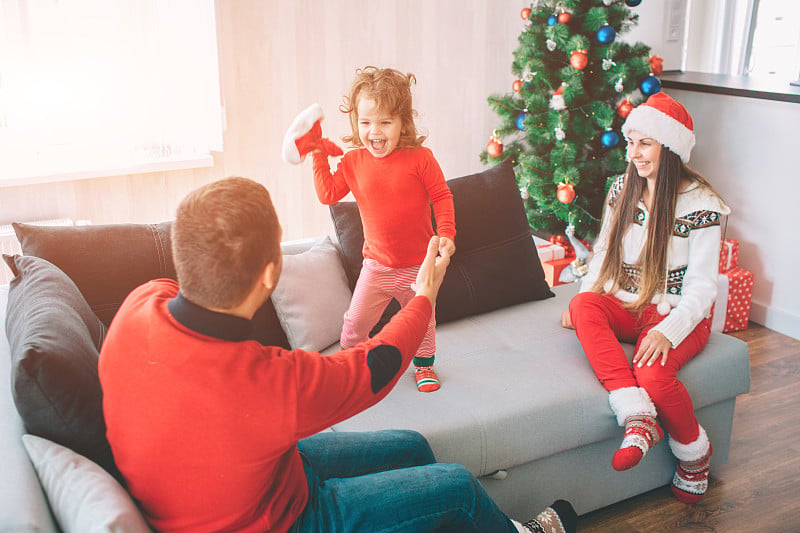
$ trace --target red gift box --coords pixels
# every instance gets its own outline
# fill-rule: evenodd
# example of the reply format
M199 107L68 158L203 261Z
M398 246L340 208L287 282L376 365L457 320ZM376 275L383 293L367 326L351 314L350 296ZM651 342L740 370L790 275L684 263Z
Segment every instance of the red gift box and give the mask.
M574 257L568 257L551 261L544 261L541 263L547 283L551 287L562 284L559 280L561 272L575 260Z
M723 239L721 243L720 253L719 272L724 273L730 271L738 266L739 250L739 243L737 240L729 239Z
M712 330L725 332L740 331L747 328L751 306L754 277L753 273L737 267L719 275L718 294L714 307L714 316L712 320ZM725 314L720 314L724 308Z

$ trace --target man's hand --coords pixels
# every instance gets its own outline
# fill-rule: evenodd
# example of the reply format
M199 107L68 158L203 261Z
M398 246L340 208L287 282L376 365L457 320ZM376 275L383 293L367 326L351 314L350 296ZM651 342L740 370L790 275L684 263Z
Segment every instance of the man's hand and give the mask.
M421 265L415 282L412 287L416 294L426 296L430 301L432 306L435 308L436 298L450 260L449 254L438 255L440 244L440 239L434 235L429 242L426 256Z
M449 238L445 237L439 237L439 243L438 248L440 255L445 256L452 256L455 252L456 248L453 240Z
M637 351L633 358L633 364L641 367L645 365L650 366L657 362L661 359L661 364L663 367L666 363L671 345L670 341L660 332L655 330L650 330L641 342Z

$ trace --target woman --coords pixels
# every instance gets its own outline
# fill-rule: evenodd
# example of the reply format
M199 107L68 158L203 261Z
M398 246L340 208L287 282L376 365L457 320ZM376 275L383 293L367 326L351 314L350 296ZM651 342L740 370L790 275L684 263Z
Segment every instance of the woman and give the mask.
M719 220L730 211L704 178L686 166L695 142L692 119L685 107L660 91L632 111L621 129L627 140L628 171L612 183L594 253L579 293L562 314L562 326L574 328L589 361L602 385L609 391L609 404L626 433L611 462L614 468L621 471L634 467L663 436L656 415L670 436L670 446L679 463L672 484L673 494L685 503L699 502L706 490L712 448L705 430L697 423L691 398L676 373L703 348L709 338L712 306L716 296L721 233ZM620 342L636 342L632 366L628 361Z

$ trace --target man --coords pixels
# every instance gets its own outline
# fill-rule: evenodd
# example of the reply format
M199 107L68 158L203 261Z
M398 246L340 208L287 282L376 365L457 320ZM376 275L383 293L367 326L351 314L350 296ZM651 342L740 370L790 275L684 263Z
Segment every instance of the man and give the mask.
M246 178L228 178L205 186L190 194L180 205L172 228L173 257L179 281L154 280L132 291L117 313L101 351L99 367L108 437L118 467L152 527L162 531L430 531L574 531L575 514L568 502L558 501L526 526L510 521L490 499L474 476L460 465L437 464L425 439L415 432L317 433L371 406L387 395L409 364L424 334L450 257L437 255L438 241L433 237L415 283L416 297L370 341L330 356L261 345L249 339L252 317L274 290L281 272L280 226L266 188Z

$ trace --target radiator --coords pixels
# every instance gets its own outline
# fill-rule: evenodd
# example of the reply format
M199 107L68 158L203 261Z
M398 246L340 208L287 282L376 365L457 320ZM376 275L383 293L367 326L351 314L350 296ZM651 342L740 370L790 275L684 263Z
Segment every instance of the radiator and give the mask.
M0 225L0 253L10 255L21 254L21 247L11 225ZM29 224L47 226L72 226L76 224L72 219L66 218L25 222ZM4 261L0 261L0 285L8 283L14 276ZM79 221L78 224L86 224L86 221Z

